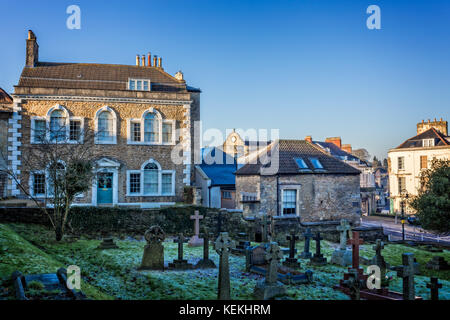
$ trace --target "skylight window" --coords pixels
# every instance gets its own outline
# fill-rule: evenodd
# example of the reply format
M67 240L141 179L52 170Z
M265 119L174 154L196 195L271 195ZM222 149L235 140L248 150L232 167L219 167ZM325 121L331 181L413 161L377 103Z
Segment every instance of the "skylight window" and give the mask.
M303 170L301 169L309 169L307 165L303 159L301 158L295 158L295 160L299 168L299 169Z
M313 165L315 169L323 169L323 166L320 161L316 158L309 158L310 161Z
M142 79L129 79L128 85L128 89L134 91L150 91L151 87L151 85L150 80Z

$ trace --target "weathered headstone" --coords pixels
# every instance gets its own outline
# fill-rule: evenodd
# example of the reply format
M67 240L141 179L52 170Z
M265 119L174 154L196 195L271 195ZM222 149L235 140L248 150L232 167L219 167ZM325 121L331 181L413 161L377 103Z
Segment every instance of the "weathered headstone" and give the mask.
M347 236L348 232L351 228L347 220L342 219L339 226L336 228L340 233L340 247L332 253L331 262L332 263L343 266L347 266L351 265L352 261L352 256L351 251L347 250Z
M414 274L415 275L419 273L419 264L415 261L413 253L402 253L402 265L393 268L397 273L399 277L403 278L403 300L415 300L416 296L415 295Z
M434 277L432 277L431 276L430 281L426 286L430 289L430 300L439 300L439 289L442 288L442 283L440 283L438 282L438 278Z
M245 254L246 250L250 245L250 241L248 241L248 237L247 233L244 233L242 232L238 234L239 239L237 240L239 241L235 248L232 251L232 253L237 254Z
M254 294L255 298L264 300L268 299L285 294L286 290L284 286L278 280L278 262L283 256L280 249L276 243L272 242L267 252L265 257L268 262L267 270L265 279L258 281L255 287Z
M152 226L145 232L144 236L147 243L144 248L144 252L140 268L140 270L164 270L164 247L162 244L165 238L165 234L161 227L157 226Z
M194 215L190 216L190 219L195 221L194 224L194 234L189 241L188 246L193 247L203 246L203 239L199 238L200 228L199 221L204 218L203 217L202 215L199 215L199 211L197 210L196 210Z
M315 242L316 240L316 252L313 256L310 261L312 264L319 265L324 265L327 263L327 259L325 258L321 252L321 245L320 241L324 239L320 236L320 232L317 232L315 237L314 238Z
M289 241L289 256L282 264L285 266L292 268L300 268L300 264L298 260L295 256L295 252L296 252L295 246L296 240L299 240L299 237L296 235L295 230L291 230L290 236L289 234L286 239Z
M307 259L311 258L312 255L310 251L310 241L313 236L313 235L310 228L306 228L305 232L303 235L305 239L304 246L304 251L301 253L300 258Z
M429 269L439 271L450 270L450 266L443 256L433 256L431 260L428 263L427 261L426 268Z
M262 229L262 242L264 243L269 242L270 233L270 229L272 222L272 216L271 216L267 214L263 214L262 217L261 225Z
M235 247L235 243L229 236L227 232L222 232L216 240L215 243L215 251L220 255L219 263L218 286L218 300L230 300L230 286L229 263L229 258L230 250Z
M107 249L117 249L119 248L114 241L115 240L111 237L107 237L109 238L103 238L102 242L101 242L97 248L98 249L102 249L100 250Z
M206 231L202 234L203 238L203 259L202 259L196 264L196 268L203 269L212 268L216 268L216 266L214 262L209 258L209 241L210 237L209 233Z
M348 273L348 279L342 281L343 286L349 289L350 293L351 300L360 300L360 291L363 287L363 285L362 281L359 276L358 270L354 269L349 269Z
M187 239L185 239L183 233L180 233L178 238L173 241L178 244L178 259L176 259L171 263L169 263L169 268L174 269L181 270L192 269L193 265L189 263L184 259L183 244L187 242Z
M380 274L381 286L384 287L388 286L388 284L386 280L386 270L390 268L388 262L387 264L385 260L381 253L381 251L384 247L384 243L381 239L377 239L374 247L372 248L376 251L375 255L370 262L373 265L377 265L380 269Z
M352 236L353 234L352 239L348 239L347 242L348 244L352 245L352 269L360 270L359 269L359 246L365 242L363 240L359 238L359 232L355 231L353 231Z

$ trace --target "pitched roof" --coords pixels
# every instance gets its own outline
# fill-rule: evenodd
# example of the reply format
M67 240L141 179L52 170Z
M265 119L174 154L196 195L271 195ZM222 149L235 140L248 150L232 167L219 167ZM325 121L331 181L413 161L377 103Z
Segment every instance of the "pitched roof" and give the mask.
M13 103L13 98L5 91L1 88L0 89L0 111L5 112L3 111L9 112L13 110L11 108Z
M314 145L304 140L277 140L267 147L267 154L270 160L265 165L264 154L258 158L257 164L247 164L236 171L236 175L251 175L268 174L268 175L281 174L360 174L360 171L345 163L329 155ZM309 169L301 169L295 159L302 159ZM315 168L313 164L314 158L319 161L323 168ZM269 168L278 168L278 170L273 171Z
M222 149L218 148L209 148L205 149L202 149L202 162L199 166L202 170L208 177L211 181L211 186L221 186L228 185L226 186L235 185L235 177L234 173L236 170L236 162L234 158L226 154Z
M187 87L185 80L178 80L167 73L162 68L154 67L125 65L103 64L79 63L58 63L40 62L34 67L25 67L21 74L18 86L23 87L62 88L73 89L90 89L113 90L127 90L129 78L138 79L150 79L152 86L151 91L157 91L182 92L200 90L191 87Z
M361 159L343 150L333 143L329 142L315 141L312 142L318 145L333 156L341 160L354 161L361 161Z
M416 148L423 147L423 140L426 139L434 139L435 143L435 146L450 146L450 142L447 140L448 138L434 128L431 128L407 140L400 145L396 148L394 149L412 148Z

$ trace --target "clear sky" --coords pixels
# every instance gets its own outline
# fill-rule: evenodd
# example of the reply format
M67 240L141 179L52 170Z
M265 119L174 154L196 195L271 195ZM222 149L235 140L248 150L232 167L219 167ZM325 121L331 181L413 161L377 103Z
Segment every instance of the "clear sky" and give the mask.
M450 0L329 1L321 0L275 1L214 0L114 1L34 1L0 0L0 86L11 93L25 63L25 41L28 29L32 29L38 37L41 61L134 64L136 54L152 53L162 57L165 70L172 74L181 69L189 85L201 88L201 116L204 128L217 128L224 131L231 128L280 129L281 138L301 139L310 134L315 141L338 135L355 148L365 148L376 157L386 157L387 151L415 134L416 123L424 119L443 118L450 121ZM373 3L381 8L381 30L370 30L366 27L367 7ZM81 30L68 30L66 8L73 3L81 7Z

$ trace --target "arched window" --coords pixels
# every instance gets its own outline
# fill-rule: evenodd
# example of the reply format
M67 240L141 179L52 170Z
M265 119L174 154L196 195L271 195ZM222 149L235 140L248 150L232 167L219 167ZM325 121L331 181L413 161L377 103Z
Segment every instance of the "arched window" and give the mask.
M52 111L50 117L50 137L51 141L62 141L66 139L66 135L67 131L66 124L67 119L64 111L59 109L55 109L57 110Z
M159 141L159 120L155 114L156 113L148 113L145 115L144 122L144 141L147 142L158 143Z
M157 194L159 191L158 185L159 175L159 170L158 166L154 163L148 163L144 168L144 194Z
M112 142L114 137L113 122L113 118L112 114L108 111L104 111L102 112L101 112L98 118L98 141L103 142Z

